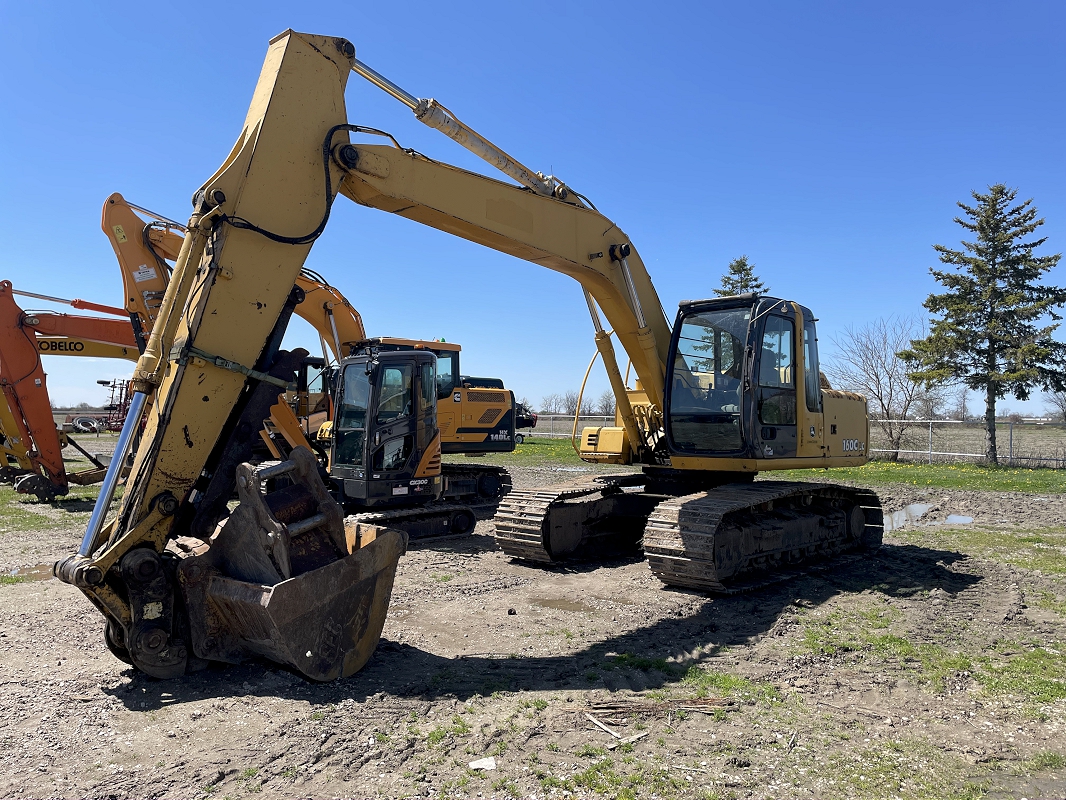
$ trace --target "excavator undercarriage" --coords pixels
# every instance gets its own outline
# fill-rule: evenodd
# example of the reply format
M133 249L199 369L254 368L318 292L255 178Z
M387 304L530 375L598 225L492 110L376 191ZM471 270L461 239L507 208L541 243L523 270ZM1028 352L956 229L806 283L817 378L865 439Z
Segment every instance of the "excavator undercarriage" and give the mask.
M653 572L664 584L724 594L749 589L786 576L788 566L821 561L845 553L875 549L881 544L883 524L880 502L873 492L844 486L803 482L753 481L751 476L720 473L707 477L708 489L694 492L694 475L675 480L653 473L596 477L555 487L513 491L500 502L495 521L497 543L509 557L541 563L643 554Z

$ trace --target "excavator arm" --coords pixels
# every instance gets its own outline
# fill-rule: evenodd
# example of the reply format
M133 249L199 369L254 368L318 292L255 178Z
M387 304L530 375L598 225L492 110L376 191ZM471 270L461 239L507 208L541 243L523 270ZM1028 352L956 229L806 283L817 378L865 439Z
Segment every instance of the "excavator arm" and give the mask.
M346 144L344 88L355 51L346 40L286 32L272 41L241 136L225 162L200 190L145 350L134 373L130 416L120 435L112 465L124 461L133 448L136 415L153 399L126 489L115 516L107 521L118 473L108 473L78 554L56 565L56 576L81 588L108 619L108 641L142 670L164 678L215 662L265 655L321 680L353 673L370 657L382 627L397 561L407 544L404 533L344 525L341 509L325 492L310 453L297 447L290 462L258 472L245 464L265 418L307 353L279 348L288 321L305 294L295 285L311 245L324 228L344 171L329 159L332 144ZM260 489L280 471L292 478L294 488L264 496ZM235 486L243 501L231 514L226 505Z
M643 387L655 404L661 406L664 371L670 339L670 327L652 283L635 249L623 231L597 211L428 159L416 153L389 146L356 144L345 147L339 156L351 165L341 185L341 193L359 204L390 212L567 275L576 280L598 305L632 362Z

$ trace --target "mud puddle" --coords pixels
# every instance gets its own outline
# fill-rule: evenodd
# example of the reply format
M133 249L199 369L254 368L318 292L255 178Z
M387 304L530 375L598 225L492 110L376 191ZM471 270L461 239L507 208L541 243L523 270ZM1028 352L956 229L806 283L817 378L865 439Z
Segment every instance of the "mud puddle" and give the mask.
M579 601L557 598L534 598L531 604L544 608L572 612L592 612L597 609Z
M13 570L8 573L10 577L20 578L32 581L43 581L53 579L53 565L52 563L24 567Z

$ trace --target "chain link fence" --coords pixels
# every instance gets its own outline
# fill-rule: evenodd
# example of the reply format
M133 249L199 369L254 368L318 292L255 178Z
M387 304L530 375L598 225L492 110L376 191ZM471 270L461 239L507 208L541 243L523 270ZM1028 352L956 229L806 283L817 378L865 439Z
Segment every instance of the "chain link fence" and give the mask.
M574 420L574 415L548 415L540 414L535 428L518 431L528 436L533 436L553 438L570 438L573 430ZM614 415L581 415L578 422L578 436L584 427L614 426Z
M878 421L871 420L870 449L871 457L883 460L893 459L931 463L978 462L985 460L985 434L983 422L966 422L950 420L889 420L895 431L903 430L898 449L893 447ZM1000 463L1009 465L1060 468L1066 468L1066 424L1038 422L997 422L997 447ZM575 418L571 415L539 415L536 428L522 431L525 435L552 438L570 438ZM614 425L614 416L582 415L578 422L578 428Z
M893 446L878 420L871 420L870 453L874 458L939 463L985 461L985 431L983 422L966 422L951 420L889 420L883 422L896 431L903 430L898 449ZM996 427L997 451L1000 464L1020 466L1066 468L1066 424L1038 422L999 422Z

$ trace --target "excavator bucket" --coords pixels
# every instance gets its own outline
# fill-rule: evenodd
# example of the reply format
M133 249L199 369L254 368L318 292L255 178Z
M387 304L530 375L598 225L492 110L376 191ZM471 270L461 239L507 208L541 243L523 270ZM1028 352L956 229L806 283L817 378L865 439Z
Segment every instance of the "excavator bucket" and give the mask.
M177 574L188 622L188 637L195 660L235 663L261 656L287 666L313 680L326 681L354 674L367 662L377 645L387 612L398 561L407 548L405 532L351 522L346 525L339 505L329 496L317 471L317 463L307 448L297 447L287 461L257 469L242 463L237 470L239 505L206 542L186 536L175 539L168 550L180 559Z

